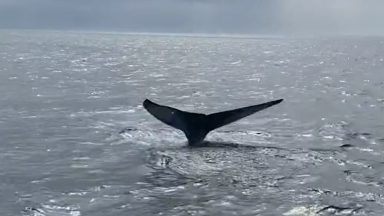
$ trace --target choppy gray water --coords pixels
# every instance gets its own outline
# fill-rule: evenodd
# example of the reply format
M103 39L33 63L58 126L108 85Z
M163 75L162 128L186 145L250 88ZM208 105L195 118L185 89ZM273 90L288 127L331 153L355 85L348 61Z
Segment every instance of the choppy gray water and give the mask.
M384 38L270 39L179 37L57 32L1 31L0 39L0 215L69 215L73 216L142 215L381 215L384 209ZM284 98L285 102L213 132L206 139L220 143L235 143L245 147L187 148L183 134L161 123L145 112L141 104L146 97L157 102L189 111L209 113L265 102L273 99Z

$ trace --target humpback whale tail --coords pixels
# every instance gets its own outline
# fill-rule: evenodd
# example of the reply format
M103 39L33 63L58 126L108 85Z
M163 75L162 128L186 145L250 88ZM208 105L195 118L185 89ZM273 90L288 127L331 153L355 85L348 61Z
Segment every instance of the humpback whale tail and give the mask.
M157 104L147 99L143 103L144 108L152 115L156 118L162 122L179 130L183 131L186 136L188 140L189 145L194 146L201 144L201 143L209 132L213 130L236 121L250 115L267 108L277 104L283 101L283 99L276 100L264 103L257 105L249 106L232 110L215 113L207 115L198 113L194 113L182 111L174 108Z

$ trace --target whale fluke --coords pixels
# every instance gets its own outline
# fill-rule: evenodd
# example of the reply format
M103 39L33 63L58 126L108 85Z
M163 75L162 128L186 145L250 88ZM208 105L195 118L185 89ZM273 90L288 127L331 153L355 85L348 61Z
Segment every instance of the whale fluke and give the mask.
M144 108L152 115L156 118L162 122L179 130L183 131L186 136L188 140L189 145L196 146L202 143L207 134L211 131L218 128L236 121L250 115L267 108L277 104L283 101L283 99L276 100L264 103L257 105L249 106L232 110L215 113L207 115L198 113L187 112L183 111L170 107L157 104L147 99L143 103Z

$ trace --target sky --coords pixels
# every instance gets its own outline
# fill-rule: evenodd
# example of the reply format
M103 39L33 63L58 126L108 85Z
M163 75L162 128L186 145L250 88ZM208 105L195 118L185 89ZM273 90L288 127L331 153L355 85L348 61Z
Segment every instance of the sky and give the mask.
M384 35L384 0L0 0L0 28L45 29L85 30L110 31L182 33L243 34L349 34Z

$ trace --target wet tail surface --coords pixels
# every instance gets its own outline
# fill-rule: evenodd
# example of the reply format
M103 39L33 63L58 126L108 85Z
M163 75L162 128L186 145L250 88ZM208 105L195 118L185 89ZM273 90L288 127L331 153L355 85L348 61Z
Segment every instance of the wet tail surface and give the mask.
M182 130L185 134L188 140L189 145L195 146L199 146L204 145L203 141L206 135L211 131L218 128L234 122L262 110L280 103L284 100L282 99L276 100L256 105L215 113L207 115L198 113L194 113L182 111L174 108L157 104L147 99L143 103L144 108L152 115L156 118L164 123L177 129Z
M209 130L213 130L223 126L234 122L262 110L280 103L284 100L282 99L278 99L280 100L276 100L260 104L236 109L232 110L215 113L208 115L207 117L209 124Z

